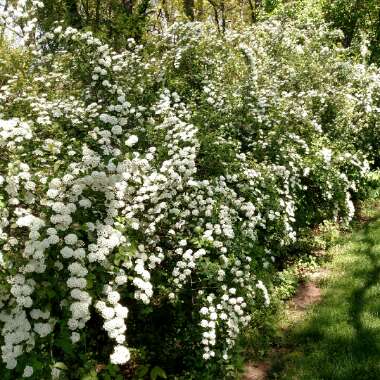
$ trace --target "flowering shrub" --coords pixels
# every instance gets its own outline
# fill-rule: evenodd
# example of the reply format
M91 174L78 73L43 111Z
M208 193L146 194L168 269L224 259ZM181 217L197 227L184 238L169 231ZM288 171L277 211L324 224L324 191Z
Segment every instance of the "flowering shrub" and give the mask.
M28 62L2 84L0 110L0 210L1 246L0 295L1 357L5 367L0 372L6 378L78 378L78 374L67 370L80 368L106 361L133 370L135 363L155 363L175 372L177 360L186 369L210 362L228 362L236 339L250 322L252 311L270 304L268 285L277 259L289 253L299 230L331 218L348 221L354 216L353 196L364 187L369 165L378 155L377 135L379 75L375 68L354 64L333 42L337 34L321 26L271 20L239 34L230 30L223 41L212 27L198 23L173 25L165 35L153 35L144 47L130 40L127 48L118 53L89 33L58 26L39 37L30 26Z

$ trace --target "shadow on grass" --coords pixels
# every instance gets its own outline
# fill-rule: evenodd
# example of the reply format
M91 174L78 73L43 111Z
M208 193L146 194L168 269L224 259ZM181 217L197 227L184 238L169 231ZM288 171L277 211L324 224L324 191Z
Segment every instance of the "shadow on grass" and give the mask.
M300 324L295 326L286 339L286 343L292 352L281 358L274 364L270 379L344 380L380 380L380 221L372 221L361 227L361 231L353 234L340 249L340 254L332 260L333 273L325 291L322 303L315 306L309 318Z

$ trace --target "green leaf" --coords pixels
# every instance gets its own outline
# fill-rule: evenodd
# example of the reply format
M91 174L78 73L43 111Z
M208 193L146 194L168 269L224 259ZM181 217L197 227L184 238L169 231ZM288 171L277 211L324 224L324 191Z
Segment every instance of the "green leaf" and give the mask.
M97 374L94 368L93 370L92 370L88 373L82 376L81 379L82 380L94 380L98 379Z
M108 364L106 368L108 371L110 375L114 376L116 375L118 371L118 367L116 365L109 363L111 364Z
M56 161L54 165L54 172L56 172L59 168L61 166L61 162L60 161Z
M31 362L33 367L35 370L39 370L43 369L43 363L42 363L38 360L34 358L33 358Z
M66 337L62 337L57 339L56 340L56 345L62 349L66 354L72 355L74 351L73 350L73 346L70 340Z
M141 367L140 365L136 371L136 375L139 379L144 378L144 376L148 373L149 369L149 365L142 365Z
M150 374L150 378L151 380L155 380L159 377L165 379L167 378L165 371L161 368L157 366L156 366L151 370Z
M94 281L96 277L94 274L89 274L87 277L87 288L89 289L93 288L94 282Z
M68 367L62 362L56 362L53 367L56 368L63 370L68 370Z

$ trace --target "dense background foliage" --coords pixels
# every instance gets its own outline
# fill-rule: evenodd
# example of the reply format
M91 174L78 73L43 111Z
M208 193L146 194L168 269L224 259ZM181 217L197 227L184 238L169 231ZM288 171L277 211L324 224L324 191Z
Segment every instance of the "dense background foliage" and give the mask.
M379 166L380 70L376 67L379 16L376 1L348 10L345 2L299 1L295 2L249 1L245 4L216 1L161 2L48 0L44 1L8 1L3 4L0 73L0 245L0 281L1 375L5 380L26 377L38 379L105 379L142 378L213 379L234 378L239 352L237 342L248 327L259 331L271 313L271 294L280 269L301 249L308 230L328 220L350 223L355 214L355 203L366 196L371 179L370 170Z
M165 32L169 26L178 21L192 21L211 22L217 29L219 33L223 34L230 28L240 29L285 12L291 12L297 16L305 14L323 19L332 26L343 31L342 44L346 47L359 47L362 40L366 40L370 52L368 58L369 62L377 62L380 58L379 44L380 40L380 3L376 0L227 0L158 0L154 1L144 0L42 0L43 6L36 14L39 28L47 32L54 23L63 21L65 25L84 30L90 30L116 48L124 48L128 38L134 38L138 41L148 39L151 32ZM8 4L12 4L12 0L3 0Z

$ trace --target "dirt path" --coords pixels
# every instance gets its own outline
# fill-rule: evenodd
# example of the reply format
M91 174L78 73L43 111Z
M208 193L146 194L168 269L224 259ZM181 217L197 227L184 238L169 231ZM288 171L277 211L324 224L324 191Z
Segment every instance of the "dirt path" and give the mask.
M338 243L329 249L330 260L325 267L307 275L308 280L301 284L293 298L285 304L284 317L279 320L276 328L284 333L284 340L280 340L280 348L273 348L264 361L249 363L245 366L244 380L264 380L273 376L277 379L292 379L315 380L334 379L339 380L358 379L369 380L380 379L380 320L379 316L380 304L380 208L376 205L367 210L365 216L351 232L342 236ZM318 303L314 309L309 308Z
M289 328L291 324L296 322L302 319L310 306L318 303L321 299L321 288L319 287L320 281L328 277L329 272L326 268L321 268L307 276L308 280L304 283L300 284L294 296L290 300L286 302L286 322L280 328L285 331ZM276 356L283 354L289 350L280 348L278 349L272 349L266 360L258 362L248 362L245 367L243 378L243 380L265 380L271 368L271 364Z

